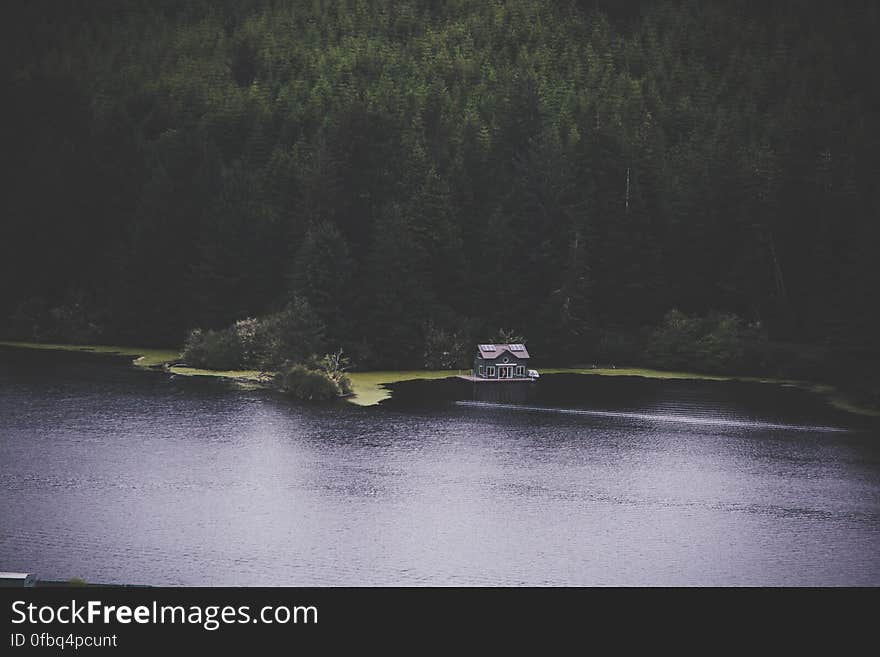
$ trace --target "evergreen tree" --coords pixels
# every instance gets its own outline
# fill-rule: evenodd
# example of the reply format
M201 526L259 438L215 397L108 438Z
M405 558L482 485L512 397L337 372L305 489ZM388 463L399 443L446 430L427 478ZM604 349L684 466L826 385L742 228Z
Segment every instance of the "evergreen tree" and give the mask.
M352 300L351 287L353 280L353 264L345 238L333 223L327 221L323 221L312 226L307 232L295 257L291 279L291 288L294 294L307 300L318 316L331 331L330 335L339 338L343 337L348 329L345 317Z

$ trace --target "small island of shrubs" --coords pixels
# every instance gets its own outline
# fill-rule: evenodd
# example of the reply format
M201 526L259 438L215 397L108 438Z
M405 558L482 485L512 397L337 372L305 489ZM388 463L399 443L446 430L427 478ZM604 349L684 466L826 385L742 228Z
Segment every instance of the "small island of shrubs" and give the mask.
M324 342L324 326L307 302L299 298L295 298L280 311L260 318L246 318L222 329L193 329L185 341L182 357L186 364L198 368L227 371L238 370L257 370L273 373L273 382L277 389L295 398L306 401L329 400L351 394L352 386L346 370L350 364L341 349L334 353L317 356Z

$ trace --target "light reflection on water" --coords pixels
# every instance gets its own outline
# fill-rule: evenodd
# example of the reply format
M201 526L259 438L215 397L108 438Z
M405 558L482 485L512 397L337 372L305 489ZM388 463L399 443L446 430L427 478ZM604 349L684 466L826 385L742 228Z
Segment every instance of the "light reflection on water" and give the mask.
M797 425L755 421L746 421L715 417L698 417L676 414L656 414L595 410L542 407L514 404L509 404L464 400L454 402L460 406L469 406L512 411L532 411L601 417L669 423L742 428L751 429L785 429L794 431L827 432L844 432L849 430L844 428L812 425Z
M568 381L564 393L545 386L561 410L539 397L533 410L473 405L399 403L377 408L296 405L270 394L237 390L222 384L136 371L109 359L0 351L0 570L27 570L47 579L79 576L91 581L190 585L605 584L880 584L880 451L876 429L819 407L814 397L779 388L592 381L582 391ZM822 433L817 427L855 430Z

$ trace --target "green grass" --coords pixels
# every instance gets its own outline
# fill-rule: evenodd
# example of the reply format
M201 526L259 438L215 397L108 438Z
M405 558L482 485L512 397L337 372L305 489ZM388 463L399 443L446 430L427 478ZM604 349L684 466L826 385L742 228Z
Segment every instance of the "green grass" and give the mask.
M802 385L802 382L786 379L730 375L721 375L691 372L659 370L644 368L600 368L575 367L571 368L550 368L539 370L543 374L565 373L586 374L605 376L634 376L643 378L664 379L723 381L737 381L786 385Z
M242 386L255 387L264 386L272 380L273 373L254 370L211 370L175 364L180 361L180 352L175 350L101 345L80 345L7 341L0 341L0 346L32 349L68 351L134 357L133 364L140 367L162 369L181 376L201 376L221 378L231 380ZM603 376L631 376L644 378L719 381L738 381L791 386L801 388L822 396L831 406L847 412L880 418L880 410L864 407L854 403L833 386L794 380L757 377L718 375L690 372L657 370L645 368L605 368L573 367L569 368L550 368L539 370L543 374L577 374ZM374 405L391 396L391 392L383 386L404 381L441 379L454 376L467 370L411 370L407 371L374 371L349 373L354 393L346 399L350 402L362 406Z
M668 379L682 379L689 380L693 379L722 381L734 379L734 377L686 372L666 371L641 368L585 368L574 367L572 368L549 368L540 370L540 374L585 374L607 376L635 376L645 378Z
M100 345L78 345L54 343L41 343L0 341L1 346L31 349L91 353L103 355L126 356L133 356L133 365L146 368L161 368L181 376L204 376L226 378L256 383L265 383L271 378L271 374L253 370L211 370L180 365L175 365L181 358L180 352L176 350Z
M846 412L873 417L880 417L880 410L859 406L842 396L830 396L828 399L828 403L833 407Z
M854 402L832 386L825 384L804 384L804 387L817 394L824 396L829 404L833 407L846 412L874 417L880 417L880 409L873 408L862 406Z
M77 345L67 344L0 341L0 346L45 350L55 350L135 357L133 363L138 366L148 368L164 366L180 359L180 352L175 350L147 348L98 345Z
M233 379L237 381L257 383L269 383L273 377L273 373L258 371L260 370L212 370L179 365L174 365L167 368L170 372L178 375L187 376L203 376Z
M613 369L599 368L548 368L540 371L544 374L564 373L588 374L606 376L634 376L646 378L667 379L722 381L738 381L752 383L760 383L794 387L809 391L825 398L826 402L833 407L850 413L874 417L880 417L880 410L858 405L848 398L835 387L827 384L818 384L799 380L764 377L721 375L717 375L689 372L667 371L639 368L617 368Z
M352 372L348 373L353 387L353 395L347 398L351 402L358 405L367 406L378 404L382 400L390 398L391 392L382 385L404 381L428 379L440 379L454 376L463 370L447 370L439 371L418 370L414 371L384 371Z

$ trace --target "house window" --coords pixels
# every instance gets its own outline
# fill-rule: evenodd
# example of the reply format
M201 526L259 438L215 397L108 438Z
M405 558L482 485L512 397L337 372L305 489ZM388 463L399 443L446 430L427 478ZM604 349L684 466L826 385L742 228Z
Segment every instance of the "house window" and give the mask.
M478 369L479 371L479 375L482 376L484 375L484 371L485 369L483 365L480 365Z
M521 366L517 366L517 376L519 377L523 377L525 372L523 371L525 370L524 366L520 365Z
M495 377L495 367L493 366L489 366L485 369L487 369L487 376L491 378Z

